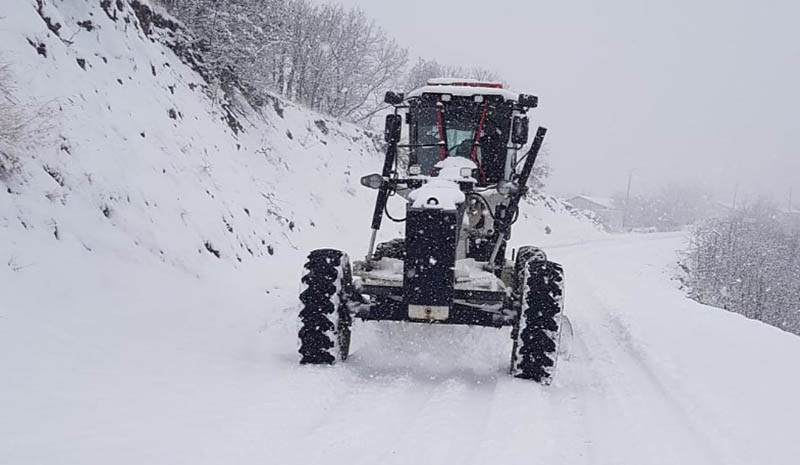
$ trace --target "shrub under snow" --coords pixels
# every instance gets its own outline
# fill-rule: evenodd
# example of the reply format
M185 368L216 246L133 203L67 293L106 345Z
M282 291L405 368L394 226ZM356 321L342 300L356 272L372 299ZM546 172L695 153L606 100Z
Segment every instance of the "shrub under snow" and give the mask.
M738 210L727 217L709 221L696 228L692 237L686 269L691 296L702 303L720 307L775 326L800 335L800 222L762 203L747 208Z

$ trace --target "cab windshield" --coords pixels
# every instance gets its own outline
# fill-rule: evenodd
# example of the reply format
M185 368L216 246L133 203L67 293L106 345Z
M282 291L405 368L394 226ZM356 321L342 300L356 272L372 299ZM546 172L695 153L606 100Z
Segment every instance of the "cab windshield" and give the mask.
M509 117L502 102L476 102L471 98L462 98L454 97L448 102L430 99L412 107L411 140L411 164L420 165L423 174L432 174L435 163L447 157L457 156L471 159L478 167L476 176L479 183L495 183L503 178L505 165L506 145L508 134Z

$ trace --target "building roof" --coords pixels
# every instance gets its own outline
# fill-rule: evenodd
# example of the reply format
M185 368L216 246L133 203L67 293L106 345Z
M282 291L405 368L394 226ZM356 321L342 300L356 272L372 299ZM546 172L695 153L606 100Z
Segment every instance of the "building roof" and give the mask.
M599 197L582 195L578 195L568 199L568 202L572 202L573 200L580 199L595 204L599 207L606 209L616 209L613 199L604 197Z

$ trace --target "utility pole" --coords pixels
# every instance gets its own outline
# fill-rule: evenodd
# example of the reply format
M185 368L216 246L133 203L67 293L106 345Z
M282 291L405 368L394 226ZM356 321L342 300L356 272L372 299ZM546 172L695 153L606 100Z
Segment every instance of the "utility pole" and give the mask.
M736 205L739 187L739 182L737 179L736 185L735 183L733 198L732 209L734 210L736 209Z
M624 232L626 226L626 222L629 212L629 201L630 197L631 185L633 170L629 170L628 176L626 193L625 202L622 221L622 228Z
M788 200L788 210L790 213L793 212L793 186L790 186Z

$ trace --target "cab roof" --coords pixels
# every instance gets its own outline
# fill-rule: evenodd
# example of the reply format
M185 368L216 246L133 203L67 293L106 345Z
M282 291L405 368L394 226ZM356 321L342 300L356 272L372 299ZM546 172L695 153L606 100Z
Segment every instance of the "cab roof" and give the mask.
M428 80L426 85L408 93L407 98L421 97L424 94L449 94L455 96L464 96L469 97L477 95L495 95L500 96L507 101L516 101L518 96L512 92L503 88L503 84L499 82L484 81L462 78L436 78Z

